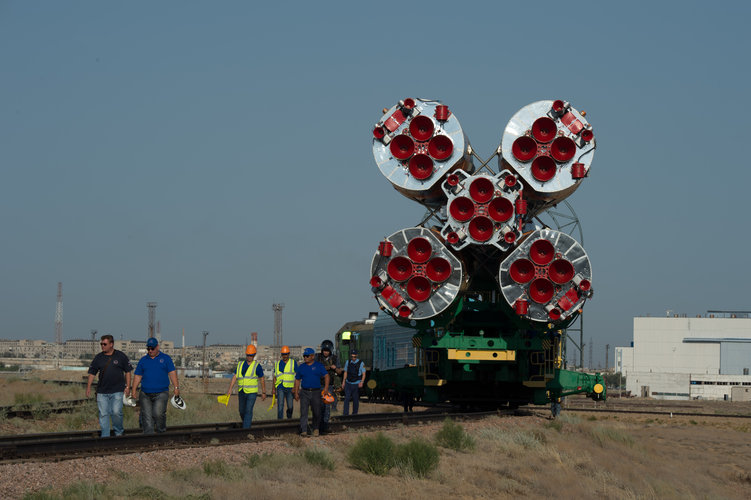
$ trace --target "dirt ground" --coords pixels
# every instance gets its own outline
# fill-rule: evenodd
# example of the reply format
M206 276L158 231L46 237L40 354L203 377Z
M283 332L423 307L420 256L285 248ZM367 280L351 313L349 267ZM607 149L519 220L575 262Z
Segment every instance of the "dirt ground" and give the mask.
M426 479L409 477L395 469L382 478L353 469L347 455L360 437L375 434L367 431L351 431L315 438L289 437L268 441L181 450L167 450L52 463L0 464L0 498L186 498L278 498L279 491L299 491L301 483L320 480L326 488L310 488L304 497L312 499L338 497L355 488L357 499L512 498L524 497L537 498L751 498L751 419L743 418L624 414L564 411L561 417L552 421L544 407L526 416L495 416L461 423L476 444L473 450L463 452L440 448L439 468ZM678 401L672 406L682 412L751 414L749 403ZM219 406L214 396L200 397L198 392L187 397L200 418L238 420L236 408ZM441 423L394 427L383 432L398 444L414 439L432 443ZM321 452L333 462L333 471L306 460L305 451ZM649 408L666 408L667 402L634 399L627 402ZM401 411L398 407L362 404L361 411ZM255 412L263 418L273 418L273 412L265 412L270 400L259 402ZM88 415L81 426L96 429L96 416ZM591 401L571 401L571 406L588 405ZM614 399L607 402L610 407L627 403ZM167 422L174 421L175 413L169 413Z

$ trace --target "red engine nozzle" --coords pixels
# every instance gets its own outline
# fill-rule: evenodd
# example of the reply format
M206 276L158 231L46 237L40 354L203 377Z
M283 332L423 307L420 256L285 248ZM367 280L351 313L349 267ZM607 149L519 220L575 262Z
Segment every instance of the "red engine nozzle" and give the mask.
M488 214L490 218L497 222L506 222L513 216L514 210L513 204L508 198L499 197L492 200L488 206Z
M529 297L534 301L541 304L544 304L550 301L554 294L554 286L547 278L537 278L530 283L529 290Z
M555 113L558 114L562 113L564 110L564 101L562 100L555 100L552 105L552 108Z
M537 152L537 143L531 138L527 136L520 136L512 143L512 153L515 158L522 162L527 162L536 156Z
M410 98L407 98L403 100L403 107L408 110L410 110L414 108L416 103L415 103L414 99Z
M425 115L419 115L413 118L409 126L410 133L415 140L420 141L426 141L432 137L434 132L434 124L431 118Z
M531 261L524 259L519 259L513 262L509 268L509 275L514 281L520 284L524 284L529 282L535 277L535 268Z
M485 203L491 200L494 194L494 187L493 183L490 179L483 177L479 177L471 182L469 189L470 196L475 201L479 203Z
M533 123L532 132L533 137L538 141L542 143L547 143L553 140L557 133L557 127L555 123L551 118L545 117L540 117Z
M430 177L433 173L433 169L434 165L432 160L428 155L422 154L415 154L409 161L408 166L410 173L415 179L424 180Z
M459 242L459 235L455 232L451 232L447 234L446 239L448 243L453 245Z
M435 257L430 260L426 266L425 273L430 280L436 283L440 283L446 281L451 275L452 269L449 261L441 257Z
M449 208L449 213L454 219L460 222L465 222L469 220L474 216L475 210L474 204L468 197L458 197L451 201Z
M428 153L434 160L443 161L449 158L453 152L453 144L450 138L445 135L436 135L428 142Z
M513 188L517 183L517 178L513 175L507 175L504 179L505 186L509 188Z
M375 288L379 288L382 284L382 280L378 276L374 276L370 279L370 283L371 287Z
M410 259L414 262L419 264L427 262L432 253L432 248L428 240L422 237L418 237L413 239L408 243L407 252Z
M535 179L541 182L545 182L551 180L556 174L557 168L553 159L548 156L539 156L532 162L531 173Z
M555 255L554 247L552 243L543 239L539 239L532 244L529 251L530 259L536 264L540 266L544 266L550 263L553 259Z
M567 137L558 137L553 142L550 149L550 153L555 160L559 162L567 162L573 158L576 152L576 145L573 140Z
M456 174L451 174L447 176L446 181L448 185L452 187L458 185L459 183L459 176Z
M382 126L375 126L373 130L373 135L376 139L380 140L381 139L385 136L385 132Z
M554 321L560 320L561 316L561 311L557 308L552 308L548 313L549 318Z
M507 231L504 236L504 240L509 244L513 244L516 240L516 234L511 231Z
M581 138L586 142L591 142L594 137L592 130L586 129L581 132Z
M390 260L387 266L387 273L394 281L401 282L405 281L411 277L413 270L412 262L407 257L399 256Z
M493 223L488 217L482 216L477 216L471 220L468 226L470 236L476 241L483 242L489 241L493 234Z
M390 144L390 150L392 155L398 160L406 160L414 154L415 148L414 141L408 135L401 134L393 138Z
M561 285L566 283L574 277L575 271L574 266L568 260L562 259L557 259L552 262L548 270L548 277L555 283Z
M413 276L407 284L407 292L410 298L418 302L422 302L428 299L431 294L431 285L429 280L422 276Z
M408 306L404 305L403 305L398 309L399 316L405 318L409 316L412 312L412 311Z

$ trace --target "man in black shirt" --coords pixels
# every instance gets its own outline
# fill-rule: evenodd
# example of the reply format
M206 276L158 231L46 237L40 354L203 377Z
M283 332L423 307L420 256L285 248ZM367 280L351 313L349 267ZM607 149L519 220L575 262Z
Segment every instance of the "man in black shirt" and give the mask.
M96 374L99 373L99 381L97 387L97 403L102 437L110 437L110 420L116 436L123 435L123 395L130 395L130 386L132 366L127 356L122 352L114 349L114 340L112 335L102 335L100 344L103 351L95 356L88 370L88 381L86 391L86 397L90 396L92 383Z

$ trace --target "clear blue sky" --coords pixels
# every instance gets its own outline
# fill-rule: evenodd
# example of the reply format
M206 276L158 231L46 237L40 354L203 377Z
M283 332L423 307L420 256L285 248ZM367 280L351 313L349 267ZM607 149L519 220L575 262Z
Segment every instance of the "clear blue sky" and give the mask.
M183 327L189 344L201 343L201 330L210 330L209 343L241 343L255 330L264 344L273 341L273 302L283 302L285 342L317 344L347 321L360 319L377 308L368 286L370 260L380 238L420 221L425 210L398 194L379 172L372 157L370 131L384 109L404 97L438 98L451 107L480 156L489 156L498 145L506 123L515 111L533 100L562 98L587 111L599 144L589 180L568 200L579 215L592 265L595 295L585 308L585 339L594 338L595 360L604 360L604 345L629 345L634 315L664 315L666 310L693 315L712 309L749 309L749 150L749 4L745 2L621 2L614 4L463 2L194 2L0 1L0 172L0 338L53 339L57 281L64 282L64 339L87 338L91 329L142 339L147 333L147 301L155 301L164 339L178 341Z

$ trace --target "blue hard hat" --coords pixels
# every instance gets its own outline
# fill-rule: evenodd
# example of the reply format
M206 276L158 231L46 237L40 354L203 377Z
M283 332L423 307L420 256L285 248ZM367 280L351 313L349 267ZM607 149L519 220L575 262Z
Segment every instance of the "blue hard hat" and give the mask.
M158 344L158 342L156 338L152 337L147 340L146 345L148 347L156 347Z
M314 349L310 348L306 348L303 352L303 356L307 356L315 354L315 353Z

